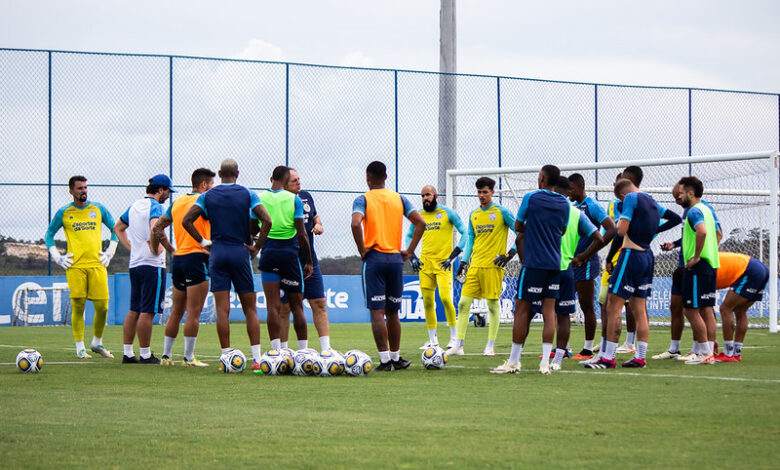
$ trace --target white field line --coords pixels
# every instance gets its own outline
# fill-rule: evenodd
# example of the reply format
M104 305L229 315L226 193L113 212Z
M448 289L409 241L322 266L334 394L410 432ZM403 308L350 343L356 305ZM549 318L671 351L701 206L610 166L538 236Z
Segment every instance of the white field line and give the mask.
M55 365L72 365L93 364L98 364L101 362L79 361L65 361L63 362L44 362L44 366ZM0 363L0 366L15 366L15 363Z

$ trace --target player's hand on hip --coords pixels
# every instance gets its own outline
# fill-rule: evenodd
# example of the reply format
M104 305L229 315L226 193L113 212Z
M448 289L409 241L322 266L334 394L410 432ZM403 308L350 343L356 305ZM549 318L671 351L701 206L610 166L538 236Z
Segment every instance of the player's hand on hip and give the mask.
M105 251L99 251L101 264L102 263L106 269L109 265L112 259L115 254L118 243L112 240L109 244Z
M58 265L59 265L64 269L66 270L72 267L73 263L74 263L73 258L73 253L67 253L66 255L62 256L56 261Z
M423 264L419 259L413 252L409 257L409 261L412 269L415 273L418 273L423 265Z
M304 275L304 279L307 279L312 276L313 272L313 265L308 263L304 265L303 271Z
M688 260L688 261L685 266L685 269L692 269L701 259L701 257L697 256L695 256Z
M324 230L321 224L318 223L314 225L312 229L312 233L316 235L321 235L324 231Z
M260 250L254 245L252 245L244 244L244 245L248 250L250 253L250 258L253 259L257 256Z
M585 261L579 254L578 256L574 256L571 263L574 267L578 267L583 265Z
M661 244L660 247L662 251L670 251L674 249L675 247L674 243L672 242L665 242Z

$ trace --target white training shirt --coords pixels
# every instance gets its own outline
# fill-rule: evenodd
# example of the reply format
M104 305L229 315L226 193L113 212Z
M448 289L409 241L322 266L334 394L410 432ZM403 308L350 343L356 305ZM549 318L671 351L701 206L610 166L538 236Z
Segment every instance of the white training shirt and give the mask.
M150 239L151 232L150 221L152 219L161 217L163 214L162 206L154 199L150 197L145 197L134 202L119 219L129 226L126 231L131 245L130 255L129 268L140 266L165 267L165 250L159 255L153 255L148 243Z

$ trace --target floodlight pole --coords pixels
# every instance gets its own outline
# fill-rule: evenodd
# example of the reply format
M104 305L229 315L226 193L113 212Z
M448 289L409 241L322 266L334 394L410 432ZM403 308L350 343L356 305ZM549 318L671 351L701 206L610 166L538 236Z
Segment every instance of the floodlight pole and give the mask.
M456 91L457 77L453 74L457 72L456 59L456 9L455 0L441 0L440 19L440 65L439 88L439 124L438 171L437 190L446 194L444 201L447 205L452 205L453 197L449 192L450 188L447 188L446 170L457 167L456 160L456 130L457 122Z

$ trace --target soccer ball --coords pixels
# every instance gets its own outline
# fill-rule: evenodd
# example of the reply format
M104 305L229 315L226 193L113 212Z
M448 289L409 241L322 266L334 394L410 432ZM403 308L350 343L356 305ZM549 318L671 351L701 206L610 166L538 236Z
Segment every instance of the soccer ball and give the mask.
M335 350L330 350L333 356L333 360L337 363L339 367L338 374L334 374L336 375L340 375L344 373L345 369L345 359L344 355L339 352Z
M363 352L358 350L350 350L345 353L345 371L348 375L357 377L369 374L373 366L370 356Z
M442 348L436 346L434 347L429 347L422 352L421 357L422 364L424 368L434 370L439 369L443 369L448 361L448 357L446 353Z
M312 367L314 374L323 377L328 377L340 375L342 371L342 367L338 358L331 350L325 350L318 357L314 359Z
M42 367L43 363L41 354L36 349L25 349L18 354L16 358L16 365L18 370L23 373L38 373Z
M286 360L288 364L288 373L291 373L293 369L294 365L294 357L295 351L289 348L283 348L279 351Z
M266 375L276 376L286 374L289 370L289 365L287 361L287 356L277 350L272 349L265 353L260 360L260 370Z
M246 357L240 350L231 348L220 356L219 365L220 371L224 373L242 373L246 366Z
M293 375L302 376L312 375L313 371L313 364L315 356L310 349L303 349L295 352L293 356L294 365L292 371Z

